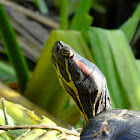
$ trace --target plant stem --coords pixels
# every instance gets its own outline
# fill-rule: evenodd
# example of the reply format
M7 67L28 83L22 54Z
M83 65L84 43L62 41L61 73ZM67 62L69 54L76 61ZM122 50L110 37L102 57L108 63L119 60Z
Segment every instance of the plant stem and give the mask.
M70 29L75 30L85 31L87 28L87 26L91 25L92 21L92 19L90 15L88 14L90 10L92 4L92 0L88 0L84 1L86 0L81 0L81 1L75 15L72 20L72 22L70 28Z
M67 15L68 17L67 12L67 0L61 0L60 13L60 29L64 30L68 29L68 18Z

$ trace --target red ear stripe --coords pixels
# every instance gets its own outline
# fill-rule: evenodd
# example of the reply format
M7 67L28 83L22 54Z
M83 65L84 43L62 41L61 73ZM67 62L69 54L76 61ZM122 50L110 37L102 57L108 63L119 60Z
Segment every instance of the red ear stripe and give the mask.
M74 57L72 58L73 60L78 66L85 74L90 75L91 74L88 69L86 65L83 63L79 61Z

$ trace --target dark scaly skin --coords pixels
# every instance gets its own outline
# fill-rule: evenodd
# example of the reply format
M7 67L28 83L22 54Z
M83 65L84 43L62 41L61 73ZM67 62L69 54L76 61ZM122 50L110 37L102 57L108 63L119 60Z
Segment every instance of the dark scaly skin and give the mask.
M87 122L91 117L96 115L105 110L110 109L111 109L111 103L110 98L107 87L106 80L104 76L101 71L97 68L98 67L83 57L77 54L72 48L61 41L57 41L54 46L52 50L52 62L55 67L58 74L59 79L61 83L64 88L73 99L74 100L82 115L85 121Z
M92 139L101 140L140 140L140 113L139 111L135 111L123 109L110 109L112 110L107 110L92 118L87 122L82 131L80 138L80 140L94 140Z

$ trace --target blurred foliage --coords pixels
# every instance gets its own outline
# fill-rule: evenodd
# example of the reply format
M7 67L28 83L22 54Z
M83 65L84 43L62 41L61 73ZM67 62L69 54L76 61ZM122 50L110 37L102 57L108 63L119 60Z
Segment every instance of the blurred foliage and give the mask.
M0 5L0 32L3 42L4 45L8 56L10 60L13 65L16 72L17 78L18 79L21 90L21 93L23 93L26 87L27 83L29 79L29 74L27 64L21 51L21 49L18 43L16 38L15 33L12 28L9 20L1 4Z
M68 0L61 0L60 13L60 29L65 30L69 29L68 28L68 17L67 10L68 4Z
M8 64L7 64L2 61L0 61L0 77L1 81L8 83L12 82L16 82L17 81L16 78L15 72L13 68L13 67Z
M57 78L56 72L51 63L51 50L54 44L57 40L61 40L72 47L76 52L83 56L97 65L101 70L104 74L107 80L108 86L111 96L112 103L114 108L123 108L139 110L140 106L140 62L135 60L134 54L131 48L131 44L135 42L139 39L140 35L140 29L139 25L140 17L140 3L137 7L130 18L123 23L118 29L111 30L93 26L98 24L96 21L97 15L94 18L94 12L91 12L94 10L102 15L97 18L104 22L100 23L104 28L105 23L107 23L105 19L107 15L107 10L110 0L106 1L96 1L86 0L88 1L80 0L73 1L67 0L57 0L55 4L59 7L60 17L60 30L53 30L50 34L49 38L46 43L43 51L34 71L32 71L32 76L24 92L24 96L56 117L72 125L81 126L82 122L78 123L80 119L80 115L73 102L62 88ZM10 76L14 74L13 70L4 64L0 62L0 70L2 73L0 78L5 78L6 76ZM6 24L2 24L1 28L6 28ZM2 38L5 39L7 43L7 36ZM21 66L18 71L23 70ZM18 65L20 62L15 60ZM10 36L9 31L7 31L9 37ZM0 22L2 19L0 15ZM14 51L15 56L17 52ZM15 59L19 58L17 55ZM93 22L93 18L95 19Z
M136 65L134 56L126 39L122 31L116 30L112 30L112 31L95 28L90 28L88 32L88 34L90 39L89 40L91 44L91 49L95 60L97 64L104 74L107 79L109 89L112 99L116 108L124 108L131 109L129 108L138 109L140 99L139 98L140 92L139 87L140 89L140 77L138 69Z
M45 0L33 0L33 1L39 9L41 13L46 14L49 12L48 8L45 2Z
M48 118L44 117L41 118L34 114L35 113L19 105L11 103L11 102L6 101L5 104L7 109L7 113L6 115L8 124L11 126L15 126L24 125L37 125L35 124L42 125L40 124L46 125L50 125L55 126L56 124ZM52 138L53 140L57 140L57 136L59 136L59 132L54 130L48 130L48 131L44 129L23 129L19 130L7 130L2 131L1 129L0 135L0 139L5 140L16 140L14 139L23 140L34 140L38 139L38 138L43 140L44 139L49 140ZM3 107L1 102L0 105L0 125L5 125L5 120L3 117ZM14 111L11 111L12 110ZM50 133L47 133L48 132Z
M85 4L85 2L86 1L82 0L81 1L75 14L71 22L71 24L70 29L75 30L76 30L83 31L81 32L88 30L86 29L90 24L91 26L92 21L92 17L89 15L90 7L91 9L92 0L87 0Z
M140 20L140 3L137 8L133 14L120 28L125 34L125 35L127 38L130 43L132 39L132 37L133 37L135 32ZM139 27L140 29L140 26ZM140 34L139 35L140 37Z

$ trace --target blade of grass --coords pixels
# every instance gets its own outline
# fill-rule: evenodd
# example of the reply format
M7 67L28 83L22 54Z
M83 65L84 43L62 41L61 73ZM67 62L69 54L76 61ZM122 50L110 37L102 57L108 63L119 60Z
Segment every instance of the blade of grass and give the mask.
M84 31L88 28L86 27L89 26L92 22L92 18L88 14L92 5L92 0L88 0L84 1L86 0L81 0L81 1L78 8L76 13L73 18L72 21L70 28L70 29L75 30Z
M68 0L61 0L60 13L60 29L65 30L69 29L68 28L68 16L67 12Z
M109 89L111 93L111 96L114 102L117 107L122 108L129 108L138 109L138 107L140 103L140 76L138 72L138 69L136 65L134 57L129 45L126 40L126 38L121 30L105 30L97 28L92 28L91 27L92 31L89 31L89 35L91 44L93 50L92 51L95 59L97 63L105 75L107 79L109 85Z
M130 18L122 25L121 25L120 29L123 31L129 42L131 41L134 34L139 23L140 19L140 3L139 3L131 18Z
M11 140L11 138L7 136L4 132L2 132L0 133L0 137L1 139L0 140L7 140Z
M108 86L112 100L113 104L113 107L120 108L128 108L129 104L127 100L127 98L125 102L124 103L124 98L122 98L123 92L123 90L120 90L120 87L118 83L119 83L117 78L117 74L115 69L109 44L107 34L106 35L107 30L99 28L91 27L88 31L89 39L90 45L91 43L91 48L93 56L96 62L96 63L103 73L104 73L107 80ZM116 95L115 93L116 91ZM119 103L118 101L119 99Z
M139 70L140 73L140 60L138 59L136 59L136 63Z
M130 102L131 102L133 110L134 109L139 109L140 103L140 76L137 65L136 64L134 56L132 50L131 50L129 45L127 41L125 36L122 31L117 30L115 31L109 32L107 33L111 48L111 51L113 55L114 60L120 81L120 84L122 84L126 92ZM124 100L125 102L125 99Z
M2 81L11 82L15 82L16 80L15 72L13 68L9 65L1 61L0 62L0 80Z
M19 45L16 39L16 36L12 28L9 20L1 4L0 5L0 31L4 45L6 49L8 56L14 67L16 72L17 78L19 82L21 90L22 94L23 93L26 87L27 83L29 79L29 75L28 68L26 62L22 53Z
M140 25L139 25L136 32L135 33L135 34L132 41L131 40L131 45L134 46L136 42L140 39Z
M105 6L97 1L93 1L92 8L96 10L97 12L102 13L104 14L104 12L105 14L107 10Z
M49 12L48 8L46 4L45 0L33 0L35 4L36 4L39 9L41 13L46 14Z

